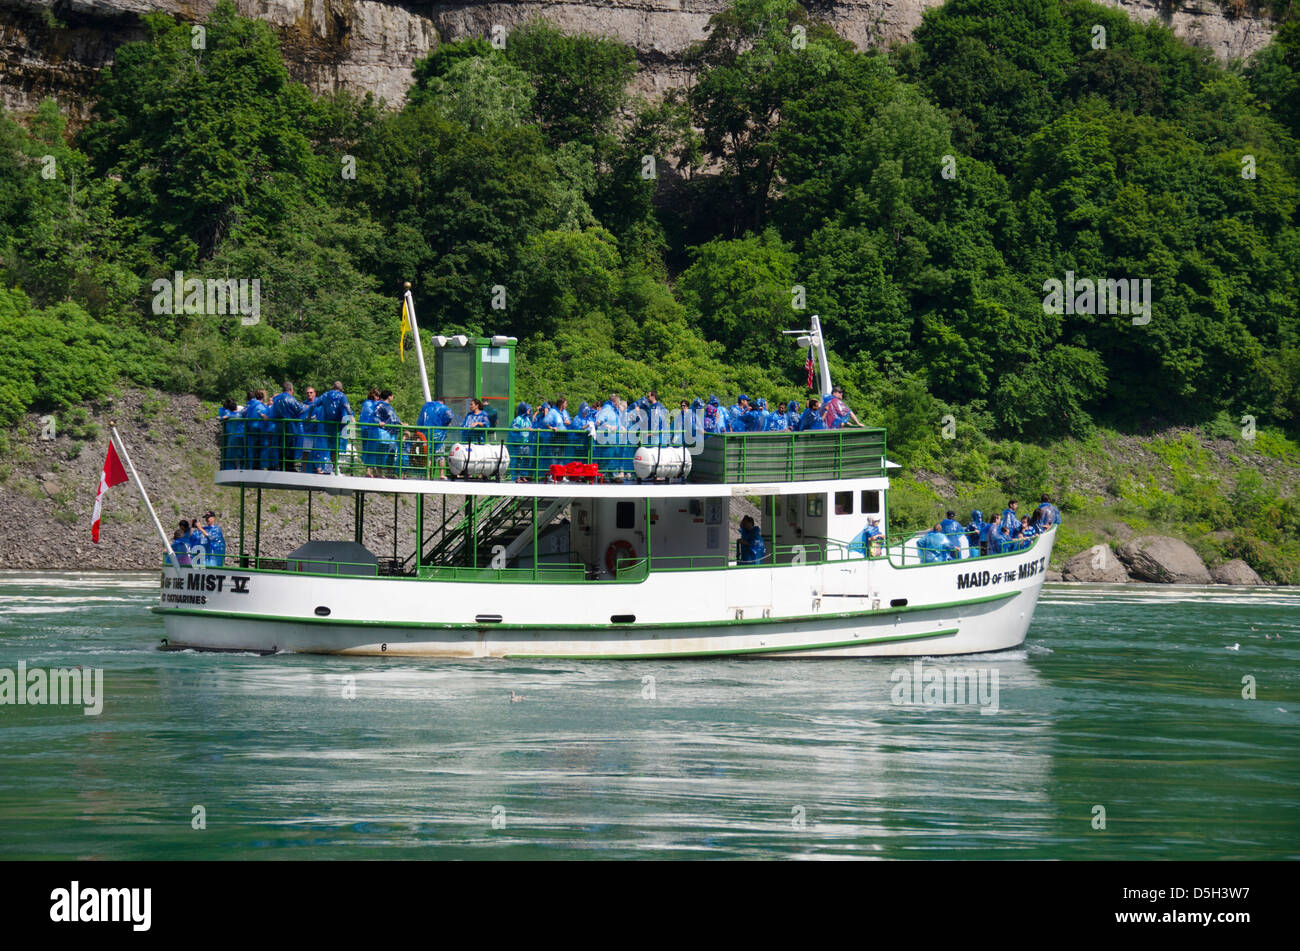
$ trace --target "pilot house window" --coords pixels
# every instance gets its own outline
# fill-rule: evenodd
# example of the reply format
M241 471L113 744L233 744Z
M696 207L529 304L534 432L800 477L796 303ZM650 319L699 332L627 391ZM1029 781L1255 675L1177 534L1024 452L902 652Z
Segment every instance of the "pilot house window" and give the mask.
M834 497L835 515L848 515L853 514L853 492L836 492Z
M879 490L864 490L861 494L861 507L860 511L864 514L878 513L880 510L880 495Z

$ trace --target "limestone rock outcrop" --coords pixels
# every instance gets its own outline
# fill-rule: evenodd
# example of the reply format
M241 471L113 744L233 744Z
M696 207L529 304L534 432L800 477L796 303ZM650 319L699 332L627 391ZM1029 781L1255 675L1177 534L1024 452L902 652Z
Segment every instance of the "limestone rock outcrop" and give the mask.
M318 92L347 89L399 104L411 80L411 65L442 41L491 36L494 26L509 31L532 17L543 17L565 31L608 35L635 48L642 68L637 80L638 91L651 94L686 81L680 57L688 45L704 37L709 17L726 7L726 0L502 0L495 2L414 3L407 0L234 0L242 14L267 20L278 31L291 74ZM210 13L217 0L57 0L0 0L0 103L22 112L53 96L74 119L87 116L95 75L111 61L118 44L143 37L140 16L158 10L197 23ZM1119 0L1119 7L1139 21L1162 20L1187 41L1211 50L1221 61L1248 57L1266 44L1276 25L1254 0L1246 0L1240 14L1218 0ZM815 11L858 47L885 46L907 40L927 10L944 0L830 0L815 5Z
M1247 563L1240 559L1233 559L1215 567L1210 571L1213 583L1231 585L1260 585L1264 582L1258 575Z
M1127 567L1130 577L1136 580L1151 582L1179 584L1211 584L1210 573L1201 559L1191 547L1182 541L1171 537L1147 535L1136 538L1125 544L1119 551L1119 557Z
M1062 570L1062 580L1069 582L1108 583L1126 583L1130 581L1129 575L1125 567L1108 545L1099 544L1074 556L1065 563Z

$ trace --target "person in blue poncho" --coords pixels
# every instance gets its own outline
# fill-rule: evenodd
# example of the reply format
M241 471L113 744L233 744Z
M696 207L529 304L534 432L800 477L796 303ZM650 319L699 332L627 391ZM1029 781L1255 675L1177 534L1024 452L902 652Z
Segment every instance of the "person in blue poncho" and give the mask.
M189 529L185 536L185 540L191 559L191 565L201 568L204 564L206 552L205 537L199 527L199 519L195 517L187 522L182 521L182 525L189 524Z
M865 555L878 556L882 551L884 535L879 526L879 518L872 517L868 519L868 525L850 542L849 551Z
M297 468L301 453L302 430L300 421L306 413L306 407L294 396L292 383L284 382L281 392L271 400L270 416L273 421L272 442L272 455L273 467L294 472Z
M692 403L683 398L680 402L676 417L673 423L672 445L676 446L689 447L697 446L702 435L700 416L704 405L702 400L696 398Z
M956 520L955 512L950 510L945 513L945 518L940 522L941 530L946 534L953 545L949 558L955 559L960 557L960 539L965 533L965 527Z
M791 432L798 431L801 416L798 401L791 400L787 403L785 411L786 415L786 429Z
M461 422L462 432L462 438L465 443L484 443L486 439L486 430L489 425L489 418L480 399L472 398L469 402L469 410Z
M378 427L374 425L376 408L379 400L379 390L372 387L368 392L366 399L361 403L357 419L358 425L357 430L362 462L366 467L367 476L374 477L374 467L379 464L379 438L377 434Z
M1002 529L1000 521L988 524L986 546L988 555L996 555L1001 554L1008 549L1011 539Z
M507 449L510 455L510 476L517 482L523 482L538 477L533 468L533 442L534 436L532 423L531 408L527 402L520 402L516 408L516 412L510 427L511 431L507 437Z
M704 423L704 433L709 434L727 433L728 427L726 413L716 396L711 396L705 408Z
M432 470L435 474L441 473L441 466L444 459L444 446L449 426L454 423L454 416L450 408L441 401L436 399L424 403L417 420L417 425L423 428L429 451Z
M572 431L585 432L589 435L594 434L596 411L586 401L580 403L577 413L573 417L568 428Z
M571 461L569 430L572 418L568 410L568 402L566 397L558 396L543 419L543 429L548 431L541 434L541 440L547 448L545 454L546 465Z
M310 409L319 411L331 463L337 465L337 457L347 451L347 441L343 433L346 421L352 418L353 413L341 381L335 381L331 389L323 393L311 402Z
M1028 549L1033 544L1033 538L1040 532L1031 520L1030 516L1027 515L1022 517L1020 530L1017 539L1016 550Z
M734 404L727 408L728 431L734 433L746 431L745 415L750 411L749 398L741 393Z
M541 424L548 429L558 432L568 428L573 421L568 412L568 400L560 396L552 407L546 411L546 417Z
M1043 493L1040 497L1040 503L1035 512L1033 522L1040 532L1047 530L1053 526L1061 524L1061 515L1059 510L1052 502L1049 495Z
M217 523L217 516L210 510L203 515L206 526L194 523L202 538L202 542L205 552L205 564L209 567L223 567L226 548L226 543L222 529Z
M998 520L998 526L1003 536L1009 541L1017 532L1020 518L1018 511L1018 502L1011 498Z
M968 547L972 557L985 553L982 547L986 541L986 535L987 523L983 522L982 510L972 510L970 523L965 527L968 543Z
M773 432L780 432L788 430L788 418L786 413L780 403L776 403L777 409L771 412L767 412L764 423L764 431ZM761 407L766 410L765 406Z
M820 411L820 400L814 396L809 399L808 405L800 418L797 430L802 431L824 430L826 426Z
M188 522L182 521L179 526L174 532L170 546L172 550L171 561L175 566L191 567L191 560L188 541L189 530Z
M598 410L595 417L595 446L593 450L593 459L602 473L608 476L619 470L618 466L620 437L622 426L622 419L618 404L619 398L617 393L611 393Z
M921 553L922 562L929 563L948 560L956 547L942 528L941 524L936 524L929 532L920 539L917 546Z
M376 435L379 441L378 453L379 465L406 468L410 464L402 445L402 424L400 418L391 404L393 394L391 390L384 389L379 392L379 399L376 404L374 417L377 424Z
M740 538L739 543L740 553L739 560L740 564L760 564L766 555L766 545L759 529L754 520L751 516L745 515L740 522Z
M299 424L302 434L302 472L309 474L321 474L329 471L321 408L315 404L317 394L313 387L307 386L304 393L303 415Z
M644 445L653 446L663 446L671 444L672 438L671 424L668 410L658 398L657 391L652 389L647 392L642 404L646 412L646 431Z
M270 457L271 449L269 411L265 403L266 391L260 390L250 391L243 412L248 468L259 469L270 468Z
M238 406L233 398L226 398L218 411L220 426L222 451L221 458L221 469L241 469L245 462L244 425Z

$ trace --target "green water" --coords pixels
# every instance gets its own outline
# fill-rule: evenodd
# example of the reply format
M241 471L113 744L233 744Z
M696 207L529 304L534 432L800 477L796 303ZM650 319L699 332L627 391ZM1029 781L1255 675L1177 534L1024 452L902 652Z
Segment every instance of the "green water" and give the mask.
M979 704L901 705L890 696L909 661L454 662L156 652L163 627L145 608L156 599L156 575L0 573L0 666L103 668L105 707L97 717L68 706L0 706L0 858L218 859L275 858L840 857L896 858L1272 859L1300 857L1300 671L1300 589L1047 586L1025 648L981 657L923 661L923 668L963 667L998 673L998 712L981 714ZM1254 677L1257 699L1242 699L1246 676ZM192 828L196 805L202 807L207 828ZM1105 809L1105 829L1094 828L1096 805ZM351 676L356 698L343 697Z

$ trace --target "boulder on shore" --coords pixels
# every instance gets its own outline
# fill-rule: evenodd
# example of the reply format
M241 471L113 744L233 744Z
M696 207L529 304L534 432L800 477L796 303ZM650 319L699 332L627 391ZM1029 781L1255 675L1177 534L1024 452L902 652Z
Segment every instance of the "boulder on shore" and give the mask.
M1074 556L1065 563L1062 570L1062 580L1069 582L1108 583L1126 583L1130 581L1129 575L1123 564L1106 544L1098 544Z
M1214 583L1232 585L1262 585L1263 581L1253 569L1241 559L1232 559L1212 569L1211 574Z
M1051 569L1049 569L1045 572L1045 576L1044 578L1045 582L1061 582L1063 579L1062 572Z
M1125 563L1132 578L1149 582L1179 584L1211 584L1210 573L1196 552L1183 541L1165 536L1140 536L1127 543L1119 549L1119 557Z

